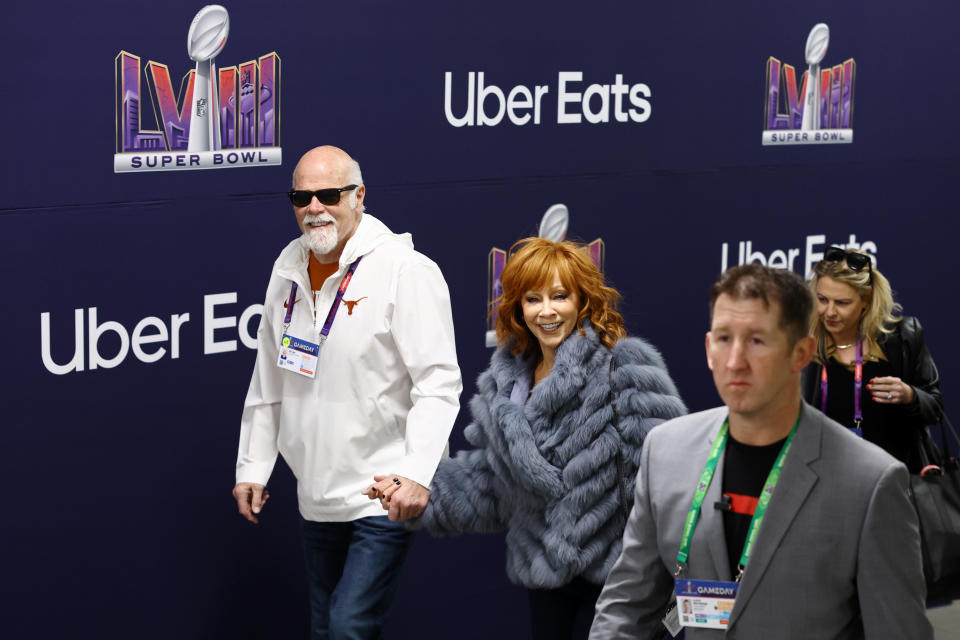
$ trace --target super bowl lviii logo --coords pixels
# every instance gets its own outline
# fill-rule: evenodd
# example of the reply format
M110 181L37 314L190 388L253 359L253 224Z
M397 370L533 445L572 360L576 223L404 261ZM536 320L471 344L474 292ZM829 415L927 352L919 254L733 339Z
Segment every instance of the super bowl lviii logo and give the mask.
M826 55L830 37L828 25L821 23L813 27L807 38L805 53L806 70L798 83L796 68L773 57L768 58L766 78L766 100L764 115L763 145L834 144L853 143L853 131L852 127L856 62L851 58L841 64L822 69L821 65Z
M175 92L170 68L165 64L151 60L141 67L141 57L123 50L115 58L116 148L114 158L115 173L280 165L282 158L280 139L280 59L275 51L243 63L218 69L215 60L226 44L229 33L229 17L225 7L210 4L199 11L189 26L187 54L197 64L181 78L179 91Z
M499 299L503 292L500 278L507 260L507 252L494 246L488 254L488 266L487 329L485 335L485 343L488 348L497 346L495 327L496 312L495 308ZM555 242L559 242L565 239L569 220L568 208L563 204L555 204L548 208L541 220L538 232L538 236ZM591 259L602 272L604 270L605 254L605 245L602 239L598 238L591 242L586 247Z

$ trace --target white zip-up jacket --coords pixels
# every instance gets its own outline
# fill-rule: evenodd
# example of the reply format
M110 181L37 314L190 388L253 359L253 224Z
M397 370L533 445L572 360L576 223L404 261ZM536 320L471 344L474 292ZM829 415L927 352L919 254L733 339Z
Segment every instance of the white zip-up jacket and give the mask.
M366 212L342 251L337 272L327 278L314 301L307 269L310 248L301 237L291 242L276 260L267 290L258 336L258 355L243 410L235 481L266 484L279 452L296 475L301 516L311 521L347 521L385 513L379 503L361 494L377 474L397 473L428 487L440 460L448 454L448 439L457 414L462 383L457 363L449 291L437 264L414 250L410 234L394 234L381 222ZM344 275L358 256L363 256L348 286L325 343L321 345L314 379L277 367L287 303L293 281L298 287L288 334L315 344Z

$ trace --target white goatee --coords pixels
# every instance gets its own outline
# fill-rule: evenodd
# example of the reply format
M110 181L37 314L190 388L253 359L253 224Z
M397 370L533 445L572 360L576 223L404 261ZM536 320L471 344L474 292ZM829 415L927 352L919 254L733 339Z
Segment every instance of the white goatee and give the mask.
M336 248L338 240L338 233L337 224L334 218L328 214L322 214L320 215L309 215L305 216L303 221L304 233L304 238L307 244L314 253L319 256L327 254L331 252ZM330 223L320 227L310 227L311 224L321 223L324 222Z

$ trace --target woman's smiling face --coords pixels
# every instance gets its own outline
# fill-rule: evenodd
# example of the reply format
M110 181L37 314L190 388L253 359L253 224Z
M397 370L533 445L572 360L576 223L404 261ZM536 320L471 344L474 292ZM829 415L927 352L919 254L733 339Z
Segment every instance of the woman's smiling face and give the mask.
M529 290L524 293L522 304L523 315L525 323L540 345L541 351L554 353L561 343L576 327L579 308L579 297L575 291L568 290L561 281L558 273L554 271L550 284L535 290Z

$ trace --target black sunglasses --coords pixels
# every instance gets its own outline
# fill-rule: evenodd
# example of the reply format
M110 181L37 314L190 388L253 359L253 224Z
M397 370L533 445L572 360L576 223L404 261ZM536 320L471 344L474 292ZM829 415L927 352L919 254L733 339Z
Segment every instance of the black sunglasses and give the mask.
M339 188L330 188L314 191L290 189L287 194L293 204L298 207L307 207L315 196L321 204L329 206L337 204L340 201L342 192L352 190L358 187L358 185L352 184Z
M830 246L825 250L823 260L830 262L840 262L845 261L847 266L853 271L860 272L865 266L868 270L870 286L872 284L872 269L870 257L864 254L848 251L836 246Z

